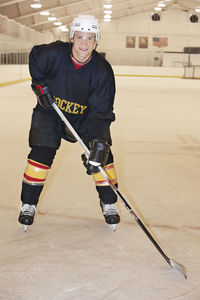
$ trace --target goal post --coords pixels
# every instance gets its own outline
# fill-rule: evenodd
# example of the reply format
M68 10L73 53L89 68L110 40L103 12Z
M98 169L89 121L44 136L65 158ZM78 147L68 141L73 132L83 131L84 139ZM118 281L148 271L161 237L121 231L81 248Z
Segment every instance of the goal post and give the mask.
M200 47L184 47L184 53L187 54L188 54L188 64L184 65L184 71L183 78L188 79L200 79Z
M184 67L184 71L183 78L186 79L200 79L200 65L185 65Z

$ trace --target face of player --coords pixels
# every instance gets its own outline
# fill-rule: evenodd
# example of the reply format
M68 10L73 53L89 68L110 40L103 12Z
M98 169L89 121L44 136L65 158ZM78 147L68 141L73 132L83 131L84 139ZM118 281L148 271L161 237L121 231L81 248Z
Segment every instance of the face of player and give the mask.
M73 55L78 61L83 62L87 61L91 55L94 48L96 44L96 37L94 33L82 32L78 31L74 33L73 41L73 45L72 50Z

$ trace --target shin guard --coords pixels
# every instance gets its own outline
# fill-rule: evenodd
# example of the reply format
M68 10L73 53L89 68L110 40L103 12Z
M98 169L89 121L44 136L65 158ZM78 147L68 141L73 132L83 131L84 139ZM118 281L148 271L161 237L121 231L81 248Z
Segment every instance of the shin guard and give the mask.
M100 200L105 204L112 204L116 202L117 202L117 196L111 188L110 186L102 174L100 172L93 175L93 179L95 180L96 185L96 189L99 195ZM117 177L113 163L112 163L105 165L104 169L109 178L112 182L114 184L117 186Z
M37 205L39 198L39 197L41 193L50 168L49 166L42 164L30 159L28 159L27 167L26 168L24 174L22 185L21 199L22 203L26 203L32 205Z
M47 177L50 167L46 165L42 164L30 159L28 159L27 167L26 167L24 175L23 181L28 184L33 185L39 186L40 185L44 185L44 183Z
M114 166L114 164L112 163L108 164L104 167L104 170L113 184L117 184L117 177L116 172ZM94 173L93 178L95 182L96 186L107 186L109 185L104 177L101 173L102 172L99 172L95 174Z

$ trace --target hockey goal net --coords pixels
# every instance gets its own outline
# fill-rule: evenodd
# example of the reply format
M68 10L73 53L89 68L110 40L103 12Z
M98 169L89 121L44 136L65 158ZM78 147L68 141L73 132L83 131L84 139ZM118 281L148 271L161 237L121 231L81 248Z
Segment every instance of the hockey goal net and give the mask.
M184 71L183 78L186 79L200 79L200 65L185 65L184 67Z

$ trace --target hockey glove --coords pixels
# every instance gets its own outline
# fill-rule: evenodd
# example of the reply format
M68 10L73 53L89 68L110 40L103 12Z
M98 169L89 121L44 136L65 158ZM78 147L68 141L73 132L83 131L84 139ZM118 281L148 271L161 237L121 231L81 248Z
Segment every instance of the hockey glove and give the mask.
M90 150L90 154L88 160L84 153L81 157L83 162L83 163L87 170L86 173L89 175L91 175L99 172L99 166L104 167L107 161L110 149L110 146L107 141L99 139L92 139L89 144Z
M40 84L32 83L31 87L32 87L33 92L36 94L37 100L41 107L42 107L47 110L51 110L52 108L52 106L51 106L54 101L54 99L52 95L51 95L47 86L42 87Z

